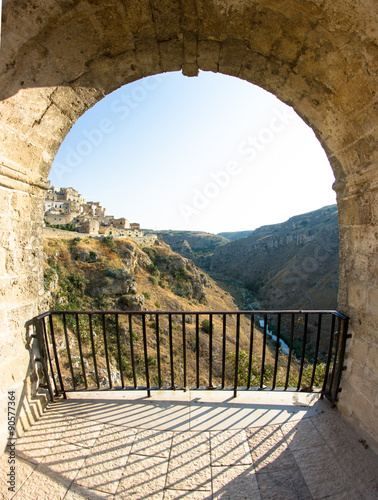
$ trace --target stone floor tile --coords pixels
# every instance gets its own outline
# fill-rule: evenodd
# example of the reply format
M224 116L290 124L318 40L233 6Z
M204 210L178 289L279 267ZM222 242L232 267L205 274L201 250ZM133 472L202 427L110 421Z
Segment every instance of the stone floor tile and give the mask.
M135 437L132 448L132 453L135 454L151 456L154 455L168 458L170 453L172 441L173 433L172 431L148 430L139 430Z
M152 498L158 500L162 500L168 467L168 459L156 456L148 457L140 455L135 455L131 454L129 458L115 496L116 498L124 499L143 500L147 498Z
M66 494L68 485L61 482L59 476L52 475L48 475L43 472L35 470L24 483L12 499L17 500L63 500Z
M62 441L59 441L52 447L42 463L38 465L36 472L44 474L49 477L58 478L62 484L66 484L68 489L70 484L75 478L82 467L88 454L90 454L90 449Z
M298 467L294 467L288 470L264 471L256 473L257 482L258 484L261 497L261 500L312 500L312 496Z
M210 449L209 432L186 432L175 434L172 441L172 448L170 458L166 489L199 490L211 490Z
M365 448L362 440L359 434L336 412L329 414L323 414L311 420L321 434L334 457L341 467L353 480L355 485L366 498L371 498L378 497L378 478L377 455L369 448Z
M61 436L72 420L60 415L54 416L51 412L46 415L44 415L25 432L21 437L17 438L16 453L18 456L36 464L40 463L54 444Z
M37 465L16 457L15 464L11 463L10 465L8 462L10 453L6 452L0 456L0 499L4 498L5 499L11 498L14 494L22 485L27 478L31 475L36 466ZM9 480L9 476L6 475L10 473L10 467L11 465L15 467L15 471L16 475L15 480L16 484L13 492L7 489L12 486L6 482Z
M338 464L334 457L326 445L298 450L293 450L294 457L304 479L313 497L317 499L331 497L346 490L351 490L355 489L354 485Z
M237 465L247 465L252 464L252 459L247 440L247 436L245 430L230 430L228 431L220 431L210 432L211 454L211 464L216 466Z
M210 491L199 490L195 491L191 490L173 490L169 489L164 491L164 495L163 500L179 500L183 499L190 500L212 500L213 497Z
M97 489L104 492L114 494L117 488L129 456L131 446L122 447L118 446L113 447L110 443L107 449L104 443L98 449L95 445L90 451L90 453L78 474L75 480L77 484L90 489Z
M287 423L281 425L281 430L290 449L308 449L309 447L318 446L326 443L319 432L312 422L312 419L304 419L300 421Z
M260 495L255 472L253 466L249 465L243 466L212 467L213 500L243 500L247 499L260 500Z
M378 494L377 494L373 496L366 496L356 489L352 488L352 489L344 491L339 493L333 494L331 496L325 497L326 499L331 500L371 500L376 499L378 498Z
M61 439L66 442L69 443L85 447L91 447L95 442L104 426L104 424L96 422L83 419L74 419L62 434Z
M290 449L289 449L279 425L275 425L257 429L247 429L248 441L253 461L256 471L265 470L265 472L284 469L289 469L295 466L295 460Z

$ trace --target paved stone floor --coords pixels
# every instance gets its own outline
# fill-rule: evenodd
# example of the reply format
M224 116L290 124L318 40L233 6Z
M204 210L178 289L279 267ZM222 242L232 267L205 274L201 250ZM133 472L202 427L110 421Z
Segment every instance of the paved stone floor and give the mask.
M170 499L263 499L377 499L377 457L328 402L318 400L318 396L293 393L240 392L238 398L232 399L232 393L223 391L154 392L151 398L138 391L134 392L73 394L70 398L49 405L43 415L16 443L16 493L10 494L7 490L8 457L5 453L0 460L0 497L31 500Z

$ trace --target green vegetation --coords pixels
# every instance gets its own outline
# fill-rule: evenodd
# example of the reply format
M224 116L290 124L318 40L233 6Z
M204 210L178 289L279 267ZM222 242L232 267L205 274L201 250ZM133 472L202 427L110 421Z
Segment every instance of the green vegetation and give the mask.
M210 321L208 319L204 319L201 323L201 328L204 333L209 334L210 334L211 329L210 328Z

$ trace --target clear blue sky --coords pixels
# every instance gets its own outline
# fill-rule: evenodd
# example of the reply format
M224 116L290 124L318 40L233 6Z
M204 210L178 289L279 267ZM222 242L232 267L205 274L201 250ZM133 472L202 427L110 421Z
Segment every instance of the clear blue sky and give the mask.
M198 78L188 78L179 73L171 73L148 78L126 85L109 95L84 114L75 124L58 151L49 178L52 184L61 187L75 187L88 201L101 201L109 214L119 217L123 216L145 228L202 230L215 233L253 229L262 225L281 222L294 215L310 211L337 202L332 186L334 177L325 153L313 132L295 113L292 109L264 90L239 79L209 72L201 72Z

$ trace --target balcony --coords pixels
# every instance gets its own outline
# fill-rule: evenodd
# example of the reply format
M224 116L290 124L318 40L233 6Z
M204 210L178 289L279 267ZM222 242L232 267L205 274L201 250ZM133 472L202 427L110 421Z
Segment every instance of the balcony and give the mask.
M42 366L41 387L50 395L51 401L40 419L17 440L17 484L14 498L43 499L207 499L290 499L294 498L371 499L377 496L376 457L359 435L348 425L334 407L339 392L345 346L347 339L347 319L338 313L326 311L172 312L63 312L55 311L37 317L37 338L40 350L37 361ZM3 479L8 466L3 458L1 465ZM287 348L280 342L283 336L288 340ZM299 352L294 352L293 345L302 346ZM301 343L296 340L301 332Z

